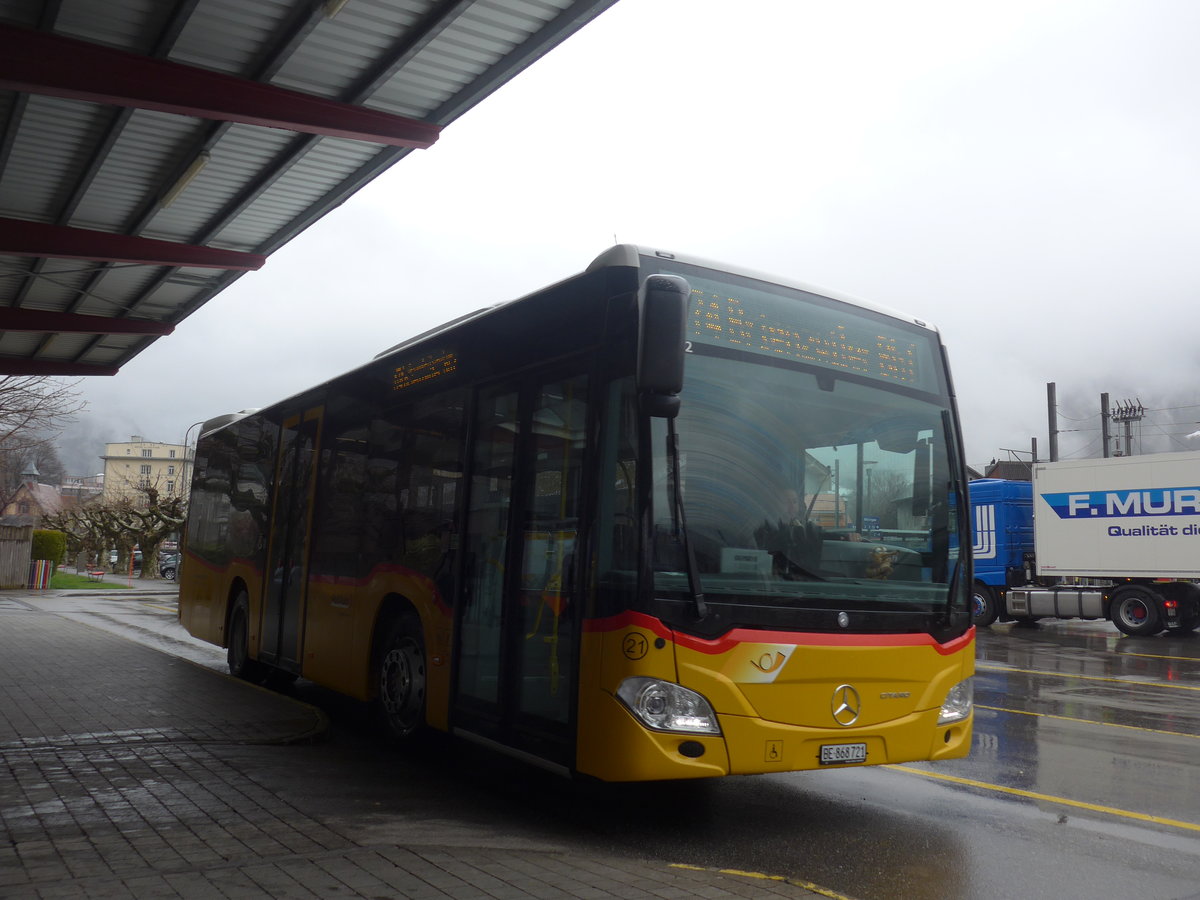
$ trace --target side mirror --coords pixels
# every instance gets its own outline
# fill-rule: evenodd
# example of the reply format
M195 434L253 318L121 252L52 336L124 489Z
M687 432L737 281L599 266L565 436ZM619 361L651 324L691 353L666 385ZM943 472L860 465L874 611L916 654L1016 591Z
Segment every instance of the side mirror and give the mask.
M669 275L651 275L643 284L638 295L640 335L637 365L637 386L643 410L651 416L669 418L676 417L680 404L678 394L682 390L685 348L686 311L690 295L690 288L685 278Z

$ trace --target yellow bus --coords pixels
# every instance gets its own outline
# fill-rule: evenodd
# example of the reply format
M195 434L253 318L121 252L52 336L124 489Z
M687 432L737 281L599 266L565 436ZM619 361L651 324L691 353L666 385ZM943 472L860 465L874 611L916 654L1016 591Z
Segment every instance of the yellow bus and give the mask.
M402 743L432 732L449 732L566 775L634 781L845 767L964 756L972 742L974 654L964 468L956 407L938 332L921 321L824 292L666 252L619 244L602 253L584 272L521 299L481 310L391 348L359 368L267 408L206 422L199 438L181 575L180 620L191 634L226 648L232 674L256 681L302 677L371 704L388 735Z

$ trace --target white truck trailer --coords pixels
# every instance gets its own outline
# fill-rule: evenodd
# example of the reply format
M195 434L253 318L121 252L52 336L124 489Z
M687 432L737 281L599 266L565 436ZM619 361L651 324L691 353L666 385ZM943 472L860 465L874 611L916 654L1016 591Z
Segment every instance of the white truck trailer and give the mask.
M997 620L1032 621L1043 617L1109 619L1128 635L1152 635L1164 629L1190 632L1200 621L1200 513L1200 451L1102 459L1075 460L1035 464L1033 484L987 479L971 482L975 569L975 623L986 626Z

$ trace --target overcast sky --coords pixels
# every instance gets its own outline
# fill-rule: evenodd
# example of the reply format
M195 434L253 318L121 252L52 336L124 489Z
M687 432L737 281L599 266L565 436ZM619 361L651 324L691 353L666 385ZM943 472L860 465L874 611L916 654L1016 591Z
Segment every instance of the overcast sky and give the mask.
M378 351L466 311L516 297L579 271L617 238L764 271L909 312L938 325L948 346L963 419L968 461L979 466L1011 449L1047 451L1046 383L1058 384L1062 455L1098 456L1099 395L1140 400L1150 410L1141 428L1145 450L1200 449L1187 434L1200 428L1200 251L1200 103L1200 4L1191 0L1102 0L839 2L796 0L619 0L616 6L444 131L434 148L413 153L111 377L81 382L89 408L67 437L87 444L62 454L71 471L99 471L103 442L139 436L180 443L189 424L237 409L264 406L366 361Z

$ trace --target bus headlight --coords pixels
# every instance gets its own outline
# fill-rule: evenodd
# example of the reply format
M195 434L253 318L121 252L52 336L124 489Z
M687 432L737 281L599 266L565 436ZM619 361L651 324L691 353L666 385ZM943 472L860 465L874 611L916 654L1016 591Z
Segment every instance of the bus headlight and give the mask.
M721 734L715 713L709 703L702 695L671 682L645 677L631 677L624 680L617 691L617 696L643 725L651 729L675 732L714 734Z
M973 681L969 678L952 687L942 705L939 716L938 725L943 725L961 721L965 719L971 714L973 707Z

